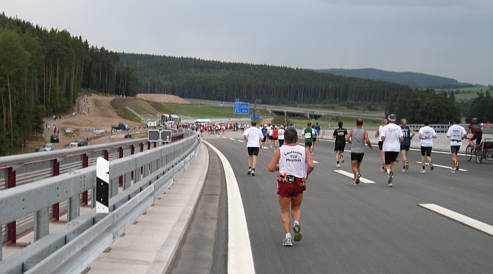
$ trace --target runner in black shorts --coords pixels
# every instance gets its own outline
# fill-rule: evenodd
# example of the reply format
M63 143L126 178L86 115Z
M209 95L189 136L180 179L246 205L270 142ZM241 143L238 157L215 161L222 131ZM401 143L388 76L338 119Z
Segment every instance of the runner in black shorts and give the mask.
M338 128L334 130L333 137L335 140L334 150L336 153L336 166L340 168L340 162L344 163L344 156L343 158L346 141L346 136L348 133L346 129L342 127L344 122L340 121L338 123Z

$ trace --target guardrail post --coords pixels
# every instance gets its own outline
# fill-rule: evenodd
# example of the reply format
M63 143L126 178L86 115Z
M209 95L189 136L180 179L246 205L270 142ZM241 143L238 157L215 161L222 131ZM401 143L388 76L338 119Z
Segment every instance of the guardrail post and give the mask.
M151 148L151 143L149 142L147 142L147 150L150 150Z
M48 235L49 233L49 208L46 207L39 210L35 212L34 219L34 241L36 241Z
M141 178L141 176L144 172L144 168L142 167L144 166L140 167L140 174L138 171L136 175L137 175L137 179L134 181L139 181ZM144 150L144 144L142 143L140 143L140 151L143 152Z
M60 220L59 218L60 216L59 207L59 203L55 203L57 204L52 205L52 221L57 222L61 221ZM60 173L60 164L57 159L55 159L53 160L53 164L52 175L54 176L58 176Z
M77 194L69 198L68 203L68 207L67 220L70 221L76 218L80 215L80 196L81 195Z
M120 147L119 150L119 158L123 158L124 154L124 152L123 147ZM119 186L122 187L123 185L123 176L119 176Z
M82 201L81 206L88 206L88 191L84 191L82 194ZM84 168L88 167L88 158L87 154L83 154L82 157L82 168Z
M135 146L133 144L130 146L131 151L130 152L132 156L135 152ZM130 179L133 180L134 178L134 171L131 171L130 176L131 176Z

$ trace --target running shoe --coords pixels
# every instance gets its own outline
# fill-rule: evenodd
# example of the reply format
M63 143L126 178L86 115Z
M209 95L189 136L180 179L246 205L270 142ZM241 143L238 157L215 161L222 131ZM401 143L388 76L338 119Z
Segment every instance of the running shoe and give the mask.
M292 247L293 245L292 239L291 237L287 237L283 239L282 244L283 246L288 247Z
M388 186L391 187L392 187L393 174L391 171L388 175Z
M382 172L386 172L385 171L384 167L380 167L380 171Z
M403 173L407 172L406 171L405 167L403 167L402 170Z
M454 174L456 173L456 169L452 168L451 169L451 173Z
M254 176L255 176L255 172L256 171L252 170L251 175Z
M434 167L432 163L430 161L429 166L432 171L434 170Z
M340 168L342 166L340 164L336 164L337 168Z
M250 167L248 170L248 173L246 174L250 175L252 171Z
M301 228L299 224L294 224L293 228L294 234L294 241L300 241L302 238Z
M360 183L361 174L358 173L357 176L355 183L358 184Z
M420 173L426 173L426 171L423 167L420 171Z

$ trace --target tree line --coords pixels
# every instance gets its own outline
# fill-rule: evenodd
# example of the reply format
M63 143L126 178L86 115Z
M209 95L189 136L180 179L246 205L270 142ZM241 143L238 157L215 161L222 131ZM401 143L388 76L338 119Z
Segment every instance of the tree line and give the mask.
M144 92L157 93L171 93L182 97L233 101L236 97L246 101L252 102L256 99L260 99L263 103L274 104L286 104L291 103L306 104L315 103L319 104L328 103L365 102L383 102L386 97L393 93L409 89L402 85L378 81L344 77L302 69L264 65L258 65L212 61L207 61L194 58L174 57L138 54L120 54L122 63L136 69L139 80L138 88Z
M104 49L91 46L80 37L71 36L66 30L61 31L54 29L49 30L22 20L10 18L1 13L0 19L0 156L19 148L36 132L43 132L42 118L49 115L64 113L70 110L74 104L77 97L83 88L93 89L108 94L123 94L131 96L136 94L137 82L136 70L120 65L119 54Z
M453 92L449 94L429 89L425 90L415 89L409 89L399 93L395 93L388 97L386 103L386 114L395 113L399 119L406 118L409 123L422 123L427 120L431 123L452 123L456 119L461 119L461 108L455 101L455 96Z
M479 122L486 122L488 121L493 122L493 99L491 96L489 91L483 92L479 92L478 97L473 100L470 105L467 117L468 122L474 117L478 118ZM490 87L490 90L493 90L493 87Z

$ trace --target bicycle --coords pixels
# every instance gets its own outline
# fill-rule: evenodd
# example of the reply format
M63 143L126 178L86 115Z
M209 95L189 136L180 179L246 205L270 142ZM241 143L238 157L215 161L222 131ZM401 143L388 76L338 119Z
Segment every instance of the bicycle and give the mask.
M493 161L493 140L489 138L487 138L478 145L474 145L474 149L469 143L466 149L466 160L471 161L473 157L475 158L475 162L479 164L481 164L483 159L485 159L489 161Z

